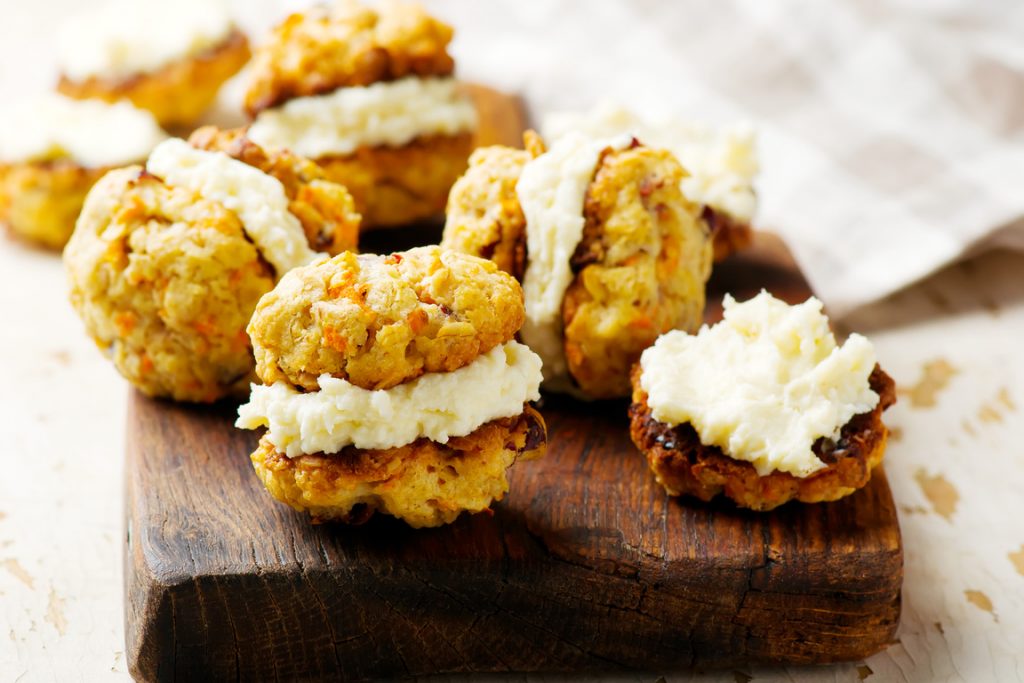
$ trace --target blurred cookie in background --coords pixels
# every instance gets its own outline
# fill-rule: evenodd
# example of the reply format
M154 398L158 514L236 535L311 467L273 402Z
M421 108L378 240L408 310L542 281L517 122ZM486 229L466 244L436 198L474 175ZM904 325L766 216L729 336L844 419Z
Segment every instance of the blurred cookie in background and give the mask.
M291 15L274 29L268 41L256 49L244 107L253 120L249 134L254 141L268 148L289 148L319 163L331 179L345 185L354 196L365 228L401 225L442 214L451 185L465 169L477 122L476 109L453 78L455 64L447 49L454 31L417 5L388 1L378 11L348 0Z
M77 101L52 93L20 101L0 113L0 221L12 234L55 250L61 250L70 237L86 196L93 184L111 168L144 160L153 148L166 137L151 114L125 102L110 104L99 101Z
M175 0L171 2L111 0L96 8L89 6L66 21L58 31L59 92L78 99L94 98L109 101L127 100L148 111L166 128L191 128L214 101L221 86L247 63L251 55L247 38L236 25L224 2L220 0Z

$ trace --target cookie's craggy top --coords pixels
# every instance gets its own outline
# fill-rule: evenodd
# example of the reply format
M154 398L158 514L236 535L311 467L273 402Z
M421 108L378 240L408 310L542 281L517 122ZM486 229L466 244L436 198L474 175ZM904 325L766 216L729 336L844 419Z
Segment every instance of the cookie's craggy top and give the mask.
M716 447L704 445L691 425L685 424L674 427L654 419L640 383L641 368L637 363L632 372L633 395L630 410L630 434L635 445L645 456L658 481L670 495L690 495L706 501L722 494L740 506L756 510L770 510L792 500L809 503L834 501L850 494L868 484L873 468L882 461L889 432L882 421L882 412L896 402L895 384L887 374L876 366L870 377L870 386L881 398L872 411L854 416L842 429L838 440L819 439L814 445L815 455L827 465L808 477L801 478L778 470L760 477L751 463L732 459Z
M522 293L517 282L488 261L431 246L386 256L345 254L289 272L273 291L260 301L248 329L253 342L259 377L268 385L280 380L315 392L319 375L328 374L367 389L386 389L429 372L450 372L471 362L479 355L512 338L524 320Z
M212 401L228 394L243 392L252 378L253 362L244 328L259 298L273 287L274 273L246 235L237 215L217 203L203 200L186 191L171 187L136 166L108 173L91 191L64 257L71 286L71 300L96 343L108 352L119 371L146 394L192 401Z
M316 7L290 16L275 28L269 40L256 50L252 63L253 77L245 98L245 107L250 116L293 98L322 94L343 87L368 85L376 82L397 80L406 76L448 76L454 71L454 62L446 50L453 33L449 26L431 17L418 5L390 2L379 12L352 0L342 0L332 5Z
M443 445L423 438L405 446L383 450L347 448L335 455L305 455L290 459L281 453L264 437L250 457L257 473L273 497L299 511L307 511L316 522L334 520L355 523L363 522L377 510L401 518L413 527L431 527L453 522L463 511L478 512L489 507L493 501L502 499L509 487L505 471L519 459L528 460L541 456L546 442L546 429L542 416L526 404L521 415L487 422L466 436L453 438Z

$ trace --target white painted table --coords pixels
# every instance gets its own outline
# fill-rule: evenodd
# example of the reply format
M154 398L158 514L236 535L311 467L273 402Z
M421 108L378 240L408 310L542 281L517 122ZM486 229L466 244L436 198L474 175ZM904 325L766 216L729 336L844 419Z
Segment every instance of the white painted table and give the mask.
M955 266L897 296L854 315L844 324L873 338L882 363L903 389L899 404L886 415L895 432L885 465L900 510L906 557L903 619L897 644L864 662L824 668L665 675L670 680L733 681L860 681L1024 681L1024 342L1024 254L995 253ZM0 494L0 681L125 680L121 576L122 518L122 456L126 387L85 336L67 301L61 264L58 257L0 239ZM18 11L13 2L0 5L0 103L27 86L50 82L46 26L70 0L47 0ZM652 681L664 672L654 672L634 679Z

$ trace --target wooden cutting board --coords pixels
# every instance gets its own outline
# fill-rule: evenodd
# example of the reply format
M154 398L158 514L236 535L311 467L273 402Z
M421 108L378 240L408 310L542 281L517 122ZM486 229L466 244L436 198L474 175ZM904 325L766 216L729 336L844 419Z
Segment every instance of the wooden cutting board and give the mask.
M359 527L309 525L307 518L272 500L254 475L248 459L258 434L232 429L235 406L196 407L151 400L133 392L127 422L126 638L130 670L140 680L329 680L471 672L664 670L769 663L819 663L862 659L891 643L899 619L903 553L894 503L881 468L866 489L833 504L789 505L767 514L667 497L629 440L625 402L582 404L549 396L542 407L549 429L549 449L543 460L517 464L510 473L511 492L491 513L466 516L441 529L415 530L382 515ZM709 321L719 318L721 295L728 290L742 299L763 287L790 302L803 301L811 292L780 240L759 234L753 249L716 268L709 291ZM525 119L516 100L477 88L486 141L515 144ZM376 233L370 240L376 249L400 248L437 237L437 228Z

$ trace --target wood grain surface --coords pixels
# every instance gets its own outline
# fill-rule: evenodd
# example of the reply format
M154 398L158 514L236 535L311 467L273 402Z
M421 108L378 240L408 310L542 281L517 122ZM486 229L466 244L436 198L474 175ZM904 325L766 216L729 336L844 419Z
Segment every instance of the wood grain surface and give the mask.
M903 554L895 507L882 470L863 491L833 504L788 505L767 514L667 497L629 440L625 402L582 404L549 396L541 407L549 426L549 451L543 459L513 467L510 494L488 514L464 516L448 527L418 531L380 515L361 527L311 526L305 517L270 499L253 473L248 458L258 435L231 428L235 406L193 407L154 401L134 393L129 402L126 473L126 638L130 672L141 680L328 680L421 675L446 672L612 670L734 666L759 663L816 663L860 659L891 642L899 617ZM722 292L730 291L742 299L763 287L790 301L803 300L810 291L779 240L759 234L753 248L716 269L710 288L708 319L717 319ZM388 246L428 237L434 231L389 231L373 238ZM522 127L522 112L507 119Z

